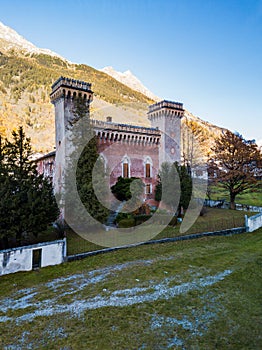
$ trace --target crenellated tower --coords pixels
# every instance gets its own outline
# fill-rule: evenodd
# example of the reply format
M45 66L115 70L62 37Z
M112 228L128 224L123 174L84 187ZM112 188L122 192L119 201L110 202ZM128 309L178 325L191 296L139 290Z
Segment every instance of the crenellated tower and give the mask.
M181 127L181 119L184 114L183 104L182 103L163 100L159 102L149 106L148 118L149 118L152 127L161 130L161 139L159 149L159 165L166 161L171 162L176 162L180 163L181 158L180 149Z
M89 106L93 99L93 93L91 89L91 84L83 81L60 77L52 86L52 93L50 94L50 98L55 107L56 149L58 149L62 141L65 137L67 129L73 122L76 117L74 113L75 106L75 102L77 98L82 98L85 103L86 101L87 110L86 110L89 115Z
M81 105L84 106L82 116L84 118L89 116L89 108L93 98L93 93L91 89L91 84L87 82L61 77L52 85L52 91L50 95L50 98L55 108L55 120L56 154L55 165L56 163L56 174L54 184L56 194L57 193L61 193L64 184L65 176L65 169L72 153L72 135L75 131L73 127L75 123L81 116L76 113L77 105L78 101L81 101Z

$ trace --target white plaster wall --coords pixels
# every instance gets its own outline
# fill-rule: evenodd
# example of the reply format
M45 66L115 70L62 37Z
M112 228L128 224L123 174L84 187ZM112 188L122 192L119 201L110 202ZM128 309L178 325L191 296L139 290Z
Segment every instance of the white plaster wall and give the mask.
M30 249L24 249L24 247L21 247L21 249L11 250L7 250L0 252L0 275L12 273L19 271L27 271L32 269L32 250Z
M262 227L262 214L260 214L247 218L246 219L246 224L248 227L248 232L252 232L257 229L261 227Z
M32 264L33 250L42 249L41 262L41 267L59 264L63 262L66 255L66 239L62 240L22 247L0 251L0 276L3 275L20 271L28 271L32 270Z
M64 257L63 256L63 242L55 244L42 247L42 260L41 267L42 267L59 264L63 262ZM38 250L41 247L37 247Z

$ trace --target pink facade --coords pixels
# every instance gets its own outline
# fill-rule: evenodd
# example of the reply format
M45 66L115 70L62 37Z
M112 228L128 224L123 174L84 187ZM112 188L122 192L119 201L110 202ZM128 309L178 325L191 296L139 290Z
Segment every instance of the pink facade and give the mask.
M104 134L97 132L98 144L98 149L100 154L103 158L106 166L110 174L110 186L114 185L119 177L136 177L142 179L145 185L145 190L144 199L150 204L155 205L154 197L155 187L157 183L157 178L159 170L159 147L158 143L153 143L149 138L148 142L144 141L138 141L132 140L132 135L127 135L131 137L124 139L123 138L115 140L110 139L110 135ZM119 133L117 138L120 138Z
M54 170L55 162L55 151L51 152L38 159L37 160L37 170L39 174L43 174L45 178L50 178L51 181L53 181Z

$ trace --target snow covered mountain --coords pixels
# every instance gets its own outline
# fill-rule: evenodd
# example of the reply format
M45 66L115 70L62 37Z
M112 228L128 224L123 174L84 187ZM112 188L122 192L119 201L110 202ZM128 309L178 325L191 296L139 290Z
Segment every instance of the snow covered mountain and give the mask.
M128 70L124 72L123 73L115 70L112 66L107 66L109 67L104 67L101 71L109 75L120 82L133 89L137 91L142 93L153 100L158 101L160 100L160 98L154 95L150 90L146 88L138 78L134 75L132 73L130 70Z
M8 50L12 49L19 50L31 53L42 54L58 57L61 59L65 60L63 57L56 53L48 49L44 49L36 47L36 46L24 38L11 28L5 25L0 21L0 48L3 49Z

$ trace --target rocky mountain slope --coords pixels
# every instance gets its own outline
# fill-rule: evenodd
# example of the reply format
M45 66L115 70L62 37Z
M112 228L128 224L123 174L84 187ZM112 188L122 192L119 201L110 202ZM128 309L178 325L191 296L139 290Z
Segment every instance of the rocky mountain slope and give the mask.
M94 99L91 109L91 117L96 119L105 120L107 116L112 116L114 122L125 123L148 126L150 125L146 115L149 104L153 103L155 98L143 84L129 72L123 74L130 79L121 80L125 83L120 82L119 75L116 80L111 75L84 64L74 64L50 50L39 49L11 29L0 23L0 133L5 136L10 136L12 130L20 125L24 126L27 135L31 138L34 150L40 152L47 152L53 150L54 144L54 110L49 98L52 83L61 76L65 76L86 81L92 83L92 89L94 93ZM187 112L183 121L184 129L186 125L193 129L200 140L206 140L202 143L205 150L209 149L214 139L221 133L221 129L202 120ZM132 83L139 81L140 85L130 87ZM136 91L140 89L144 93ZM142 90L141 86L147 90Z
M122 72L124 73L114 70L114 68L110 66L104 68L100 70L107 74L136 91L143 93L143 94L151 99L156 101L160 101L161 99L153 94L149 89L145 87L141 81L129 70Z

